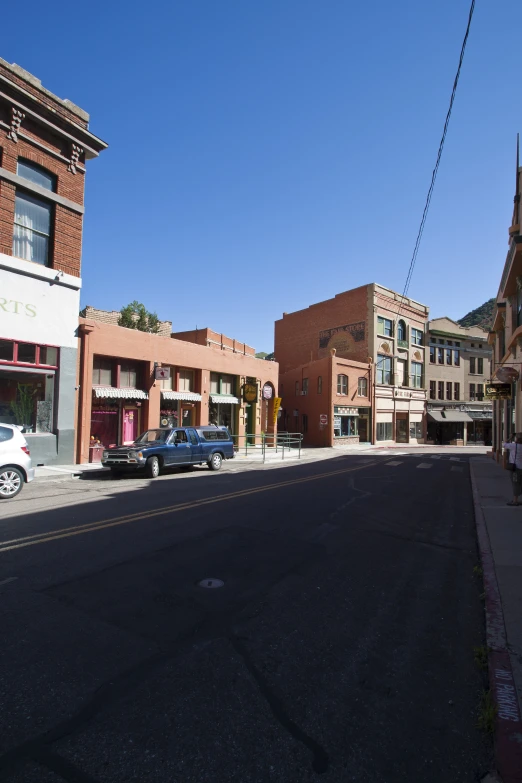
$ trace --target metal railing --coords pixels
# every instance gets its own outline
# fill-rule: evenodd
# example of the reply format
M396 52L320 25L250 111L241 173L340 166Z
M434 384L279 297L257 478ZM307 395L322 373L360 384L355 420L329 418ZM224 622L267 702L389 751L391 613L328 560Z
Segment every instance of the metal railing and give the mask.
M244 453L247 457L249 452L261 453L263 463L265 462L267 454L280 454L283 461L285 458L285 450L287 455L293 451L297 450L299 460L301 457L302 443L303 437L302 433L279 432L277 434L273 433L248 434L240 435L231 435L234 442L234 449L239 455Z

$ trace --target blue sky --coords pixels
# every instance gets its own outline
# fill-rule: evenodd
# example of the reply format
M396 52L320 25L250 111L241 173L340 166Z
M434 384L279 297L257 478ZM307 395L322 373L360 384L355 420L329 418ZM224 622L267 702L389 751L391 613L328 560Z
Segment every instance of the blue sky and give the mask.
M469 10L469 0L375 0L371 3L309 0L203 0L139 3L44 4L26 0L22 28L17 4L7 4L3 10L4 35L0 55L36 74L47 88L91 112L91 130L109 143L109 149L88 166L84 234L82 303L114 310L136 298L179 330L207 326L264 350L272 350L274 319L345 290L374 281L402 292L442 129ZM506 252L515 177L515 137L522 127L518 85L518 0L478 1L444 154L410 292L412 297L430 306L432 316L460 317L496 293Z

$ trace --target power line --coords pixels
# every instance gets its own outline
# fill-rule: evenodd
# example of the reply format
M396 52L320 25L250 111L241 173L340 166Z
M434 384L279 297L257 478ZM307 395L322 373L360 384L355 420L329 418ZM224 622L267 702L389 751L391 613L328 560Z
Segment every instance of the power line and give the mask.
M467 26L461 49L458 67L454 81L449 106L446 117L435 166L432 173L431 181L426 200L413 252L396 320L398 320L404 299L407 295L412 277L429 209L442 154L455 98L471 24L475 6L475 0L472 0L470 8Z

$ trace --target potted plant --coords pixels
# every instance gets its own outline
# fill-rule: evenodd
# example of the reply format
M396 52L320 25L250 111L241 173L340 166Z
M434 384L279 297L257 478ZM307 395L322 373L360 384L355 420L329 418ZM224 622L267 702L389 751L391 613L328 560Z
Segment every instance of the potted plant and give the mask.
M25 432L32 432L32 424L34 408L34 392L30 385L19 383L17 387L17 393L16 398L11 404L11 408L12 412L15 417L17 424L22 425Z

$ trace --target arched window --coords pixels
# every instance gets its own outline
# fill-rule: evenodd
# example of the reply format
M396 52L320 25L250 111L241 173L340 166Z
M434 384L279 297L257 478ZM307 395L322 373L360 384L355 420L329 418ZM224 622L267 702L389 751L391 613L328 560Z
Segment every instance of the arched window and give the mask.
M397 334L398 340L406 341L406 325L404 321L403 320L399 320L398 325L398 329Z
M341 374L337 376L337 393L339 394L348 395L348 376Z

